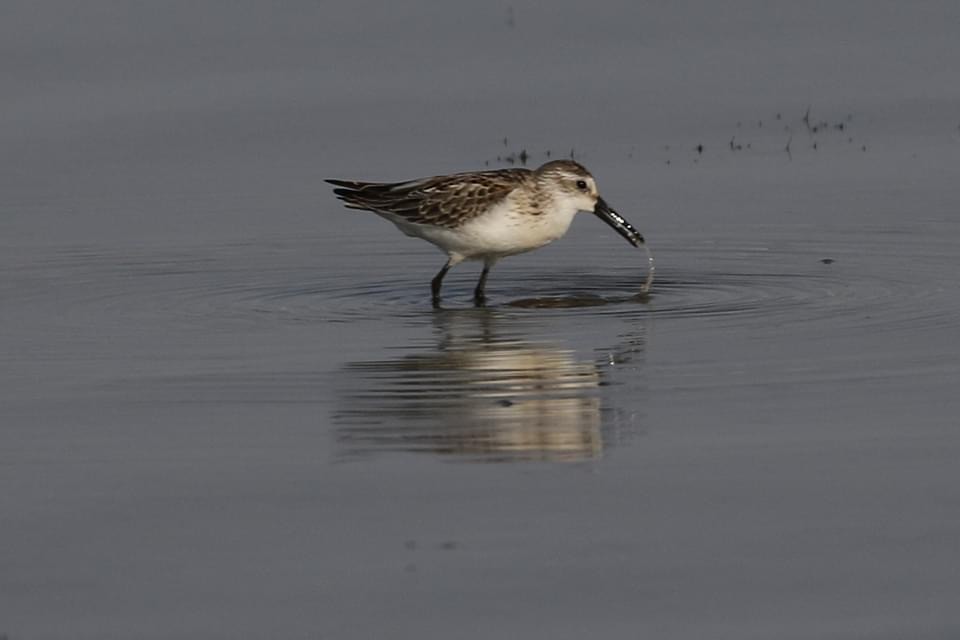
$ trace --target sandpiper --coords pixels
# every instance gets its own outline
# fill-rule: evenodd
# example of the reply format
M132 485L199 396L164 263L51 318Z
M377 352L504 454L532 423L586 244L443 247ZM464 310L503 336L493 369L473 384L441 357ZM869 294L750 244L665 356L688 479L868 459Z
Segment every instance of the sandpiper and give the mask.
M350 208L372 211L392 222L406 235L423 239L435 245L448 255L447 261L431 282L433 305L439 305L442 280L450 268L465 260L483 260L484 266L474 293L475 304L482 305L485 300L485 284L491 267L501 258L539 248L563 236L578 211L592 211L636 247L644 245L644 237L600 197L595 180L585 167L571 160L557 160L545 164L534 170L518 168L462 173L391 183L326 180L337 187L333 192Z

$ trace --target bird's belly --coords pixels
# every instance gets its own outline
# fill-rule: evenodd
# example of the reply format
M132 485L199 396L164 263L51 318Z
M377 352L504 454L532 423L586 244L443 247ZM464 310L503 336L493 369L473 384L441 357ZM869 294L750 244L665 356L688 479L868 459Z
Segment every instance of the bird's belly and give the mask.
M443 227L413 223L402 218L381 213L382 216L390 220L406 235L423 239L435 245L447 253L456 254L465 259L478 259L488 257L500 257L529 251L543 246L563 236L569 228L575 211L567 212L550 211L537 215L518 212L509 206L500 206L455 227Z
M465 257L504 256L532 250L543 246L563 236L568 229L572 220L572 215L565 216L548 213L537 215L516 212L507 207L502 207L467 222L456 230L457 235L464 241L460 251Z

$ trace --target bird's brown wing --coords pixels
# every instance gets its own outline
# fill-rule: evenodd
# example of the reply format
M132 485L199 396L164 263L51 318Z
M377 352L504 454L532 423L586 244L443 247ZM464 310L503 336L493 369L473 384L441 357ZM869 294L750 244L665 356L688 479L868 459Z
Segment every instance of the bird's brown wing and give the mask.
M395 215L413 223L452 228L481 214L502 200L516 188L532 178L532 172L525 169L504 169L491 171L440 176L398 183L374 183L354 181L326 180L337 187L334 192L348 207Z

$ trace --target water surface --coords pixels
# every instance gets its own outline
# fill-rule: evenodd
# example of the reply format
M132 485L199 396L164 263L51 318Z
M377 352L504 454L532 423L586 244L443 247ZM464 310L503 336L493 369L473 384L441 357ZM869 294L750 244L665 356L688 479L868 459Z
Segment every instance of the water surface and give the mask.
M149 5L15 3L3 9L0 229L0 634L20 638L366 637L951 638L960 634L959 474L958 197L960 77L945 61L958 54L953 4L764 5L743 13L700 3L678 7L560 4L547 13L534 4L331 8L305 4ZM606 198L647 237L658 261L652 294L638 295L646 258L589 215L553 246L500 262L490 276L486 309L470 304L478 265L461 264L447 276L443 308L431 308L428 285L444 256L371 215L342 210L321 178L396 179L516 163L522 150L533 164L572 153L595 173Z

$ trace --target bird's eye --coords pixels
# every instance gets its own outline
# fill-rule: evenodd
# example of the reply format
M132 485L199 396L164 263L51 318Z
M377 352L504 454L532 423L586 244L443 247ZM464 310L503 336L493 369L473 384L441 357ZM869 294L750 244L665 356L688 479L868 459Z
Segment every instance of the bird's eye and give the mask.
M578 180L576 183L576 187L580 190L586 190L587 188L587 183L583 180Z

